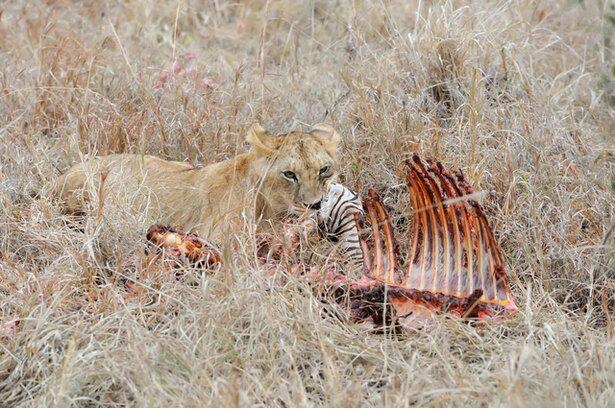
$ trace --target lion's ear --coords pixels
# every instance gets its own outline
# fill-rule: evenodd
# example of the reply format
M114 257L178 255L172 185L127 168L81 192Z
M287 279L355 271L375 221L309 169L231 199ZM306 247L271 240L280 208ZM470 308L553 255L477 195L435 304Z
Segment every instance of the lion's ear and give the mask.
M338 147L341 140L341 136L330 125L324 124L315 124L310 132L310 134L318 136L321 140L327 151L333 156L336 152Z
M259 124L253 124L249 130L247 134L245 139L252 147L255 151L264 156L272 156L280 146L279 141L279 137L273 136L267 133L267 131Z

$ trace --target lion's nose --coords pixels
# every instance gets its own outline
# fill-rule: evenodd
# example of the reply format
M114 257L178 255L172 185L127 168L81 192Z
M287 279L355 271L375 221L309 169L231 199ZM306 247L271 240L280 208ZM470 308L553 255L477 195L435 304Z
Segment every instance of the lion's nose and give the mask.
M308 209L319 210L321 207L322 200L319 201L311 204L306 204L306 207L310 208Z

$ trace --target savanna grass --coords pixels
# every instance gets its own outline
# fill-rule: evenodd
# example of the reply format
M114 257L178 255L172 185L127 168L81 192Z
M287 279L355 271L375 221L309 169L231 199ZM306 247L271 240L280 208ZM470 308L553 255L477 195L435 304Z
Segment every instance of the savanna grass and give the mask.
M222 2L174 1L84 2L58 1L8 1L0 4L0 325L20 320L14 331L5 324L0 340L0 406L183 406L198 405L343 406L509 406L526 405L615 406L614 107L613 41L615 9L609 1L325 1L300 2L280 1ZM144 256L145 215L105 205L104 195L95 193L90 216L79 228L45 193L49 182L85 155L123 152L152 154L203 165L244 151L243 134L252 122L260 122L276 133L328 121L344 136L342 182L362 192L374 187L382 193L401 227L407 226L408 200L396 170L399 163L415 152L464 169L476 190L486 192L484 203L505 255L520 312L497 326L475 326L442 317L427 330L412 336L367 333L343 319L343 314L298 282L273 280L255 261L248 233L243 251L225 251L226 267L219 275L202 277L192 271L178 280L168 269ZM193 71L159 86L161 70L186 53L194 54ZM126 290L126 279L139 279L136 291Z

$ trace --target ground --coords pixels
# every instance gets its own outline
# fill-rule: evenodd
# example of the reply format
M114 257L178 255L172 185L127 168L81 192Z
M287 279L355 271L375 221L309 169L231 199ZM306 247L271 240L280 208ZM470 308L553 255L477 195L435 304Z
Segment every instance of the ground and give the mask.
M615 406L615 255L613 242L615 179L613 35L615 27L615 7L610 1L452 1L255 1L251 2L143 1L90 2L51 0L0 3L0 389L0 406L159 406L164 405L385 406ZM475 189L485 193L483 201L506 260L520 312L497 325L477 326L443 316L428 329L411 336L365 332L299 282L272 280L256 262L247 236L245 251L225 251L226 268L218 275L180 279L143 254L144 215L105 207L104 195L94 205L85 226L78 230L44 192L50 182L84 155L119 152L146 153L200 165L219 160L246 149L242 136L255 121L278 133L320 122L331 123L344 138L342 180L356 190L379 189L403 228L408 202L396 166L414 152L465 170ZM139 278L141 285L126 289L126 278Z

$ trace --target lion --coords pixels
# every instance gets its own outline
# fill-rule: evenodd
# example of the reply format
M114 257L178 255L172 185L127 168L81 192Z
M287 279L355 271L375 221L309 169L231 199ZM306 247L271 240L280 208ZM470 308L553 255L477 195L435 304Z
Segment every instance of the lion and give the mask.
M146 212L150 221L169 225L195 233L212 241L219 242L239 232L246 221L256 223L257 228L262 225L280 222L289 216L309 215L318 210L327 192L330 183L337 180L339 165L337 152L341 137L330 125L317 124L308 132L293 131L283 135L273 135L256 123L249 130L245 138L251 147L249 151L224 161L197 168L186 163L166 160L151 155L115 154L90 158L73 166L57 180L53 191L67 213L83 213L86 203L98 197L99 218L102 208L110 203L128 204L131 211Z

